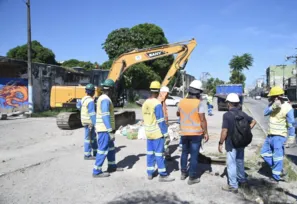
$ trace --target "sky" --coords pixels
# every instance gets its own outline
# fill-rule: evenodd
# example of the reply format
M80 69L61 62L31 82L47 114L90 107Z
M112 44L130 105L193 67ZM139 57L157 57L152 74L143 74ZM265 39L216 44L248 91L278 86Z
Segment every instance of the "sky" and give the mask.
M297 40L297 0L185 0L181 1L175 0L150 0L144 1L130 0L31 0L31 10L32 40L37 40L44 46L51 49L55 53L57 62L74 58L79 60L103 63L108 58L101 45L105 40L110 32L116 29L126 27L130 28L140 23L152 23L162 27L169 42L176 42L196 38L197 45L190 58L186 68L187 72L199 79L202 72L209 72L213 77L228 81L230 74L229 61L235 55L241 55L249 52L254 58L254 63L250 70L245 71L247 86L251 85L264 74L267 67L271 65L285 64L293 64L289 61L285 61L285 56L297 54ZM0 17L1 21L0 42L0 56L5 56L9 49L27 43L26 22L26 9L25 0L0 0Z

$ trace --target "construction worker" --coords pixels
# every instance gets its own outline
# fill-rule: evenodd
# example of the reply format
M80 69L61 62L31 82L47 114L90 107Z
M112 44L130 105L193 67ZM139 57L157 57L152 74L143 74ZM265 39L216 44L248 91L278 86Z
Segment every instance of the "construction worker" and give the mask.
M227 155L227 161L226 159L228 178L228 185L223 186L222 190L235 193L238 193L238 189L239 185L243 187L247 185L244 169L244 151L245 147L235 147L232 138L238 138L238 132L235 131L234 128L238 128L234 117L242 117L242 121L246 121L246 124L250 127L249 131L255 126L256 122L252 117L248 116L245 112L241 111L239 106L240 102L239 96L235 93L231 93L227 96L226 100L228 108L228 112L224 113L222 126L221 135L218 146L218 151L223 154L223 145L225 142L225 148Z
M191 82L189 88L189 92L186 98L181 100L178 106L178 110L177 114L180 118L180 132L182 140L181 170L181 180L185 180L189 174L189 178L188 183L190 185L200 182L200 177L199 179L197 173L198 161L198 157L201 144L203 137L206 143L209 138L208 133L204 107L200 99L200 94L203 92L201 80L195 80ZM188 156L189 152L191 156L190 161L189 172L187 168L188 166Z
M208 111L208 115L210 116L214 115L212 114L213 104L213 97L209 94L207 97L207 101Z
M165 122L168 127L169 123L168 118L168 113L166 104L165 102L168 96L169 92L169 88L167 86L163 86L162 88L161 86L160 92L158 98L158 99L161 103L162 104L162 108L164 115ZM170 137L166 137L165 140L165 144L164 148L165 152L164 151L165 158L166 160L170 160L172 159L170 154L169 149Z
M76 106L79 110L80 108L81 116L81 122L84 127L85 131L84 142L84 159L87 160L94 160L96 156L97 152L97 146L98 148L97 142L96 135L94 127L96 122L95 104L93 98L93 97L95 93L95 88L93 84L88 84L85 89L87 95L84 97L79 101L78 101ZM93 155L92 157L91 153L93 149Z
M167 130L167 126L165 121L161 103L157 98L159 94L161 86L158 81L153 81L150 86L151 93L151 97L145 101L142 107L142 111L145 131L147 139L147 169L148 179L152 181L155 168L155 162L157 163L159 175L159 182L170 182L176 180L170 177L169 177L166 171L165 163L163 155L164 151L165 138L169 136Z
M97 103L96 126L95 126L98 137L98 152L96 157L96 161L93 170L93 177L107 177L111 175L109 173L117 171L123 171L123 169L117 167L115 159L115 148L114 143L115 137L112 133L115 129L115 120L113 103L109 97L112 93L112 89L115 85L114 81L110 79L106 79L102 85L102 95L98 98ZM108 173L103 173L102 166L107 156L108 163L108 170L107 168Z
M283 171L284 145L288 137L288 142L295 142L295 128L293 127L294 119L294 111L291 105L283 100L282 95L283 97L284 92L282 88L278 86L274 86L276 87L272 87L268 95L269 99L268 107L264 111L264 115L267 116L269 115L269 122L268 135L262 147L261 151L261 155L265 161L272 169L272 178L270 178L273 183L278 183L284 175Z

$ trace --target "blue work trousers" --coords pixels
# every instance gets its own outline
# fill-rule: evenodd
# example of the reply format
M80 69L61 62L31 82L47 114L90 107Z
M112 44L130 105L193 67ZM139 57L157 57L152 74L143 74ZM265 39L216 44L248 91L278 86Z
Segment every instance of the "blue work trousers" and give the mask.
M232 148L232 151L227 151L227 166L228 180L229 186L230 186L236 189L238 188L238 182L242 183L246 182L246 180L244 168L244 148Z
M111 168L116 168L117 166L115 162L115 150L114 141L110 140L110 137L108 132L99 132L98 135L98 151L96 157L95 166L94 164L93 174L95 174L97 175L102 173L102 166L107 156L108 163L108 167Z
M96 134L94 128L94 127L90 130L88 126L84 126L85 131L84 144L84 156L86 157L90 157L91 155L92 150L95 157L97 153L98 144L97 143Z
M208 115L212 115L212 113L213 105L209 104L208 105Z
M261 151L261 155L262 157L265 161L272 169L272 175L275 180L280 180L280 175L283 169L284 149L284 144L286 141L286 137L281 136L269 135L268 135L262 147Z
M186 173L188 172L190 178L197 178L198 159L199 151L203 137L204 136L182 136L182 145L181 164L181 171L182 173ZM189 171L187 168L188 160L188 156L190 153L190 160Z
M157 163L158 171L158 173L162 176L166 176L167 174L165 165L165 161L163 156L164 148L164 137L157 139L147 139L147 173L149 176L153 175L153 174L155 170L155 163Z

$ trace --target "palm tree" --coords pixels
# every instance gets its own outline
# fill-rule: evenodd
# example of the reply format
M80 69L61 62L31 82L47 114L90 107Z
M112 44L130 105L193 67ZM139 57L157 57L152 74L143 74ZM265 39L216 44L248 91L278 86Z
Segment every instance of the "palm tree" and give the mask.
M246 53L241 56L236 55L230 60L229 64L231 71L231 73L236 73L236 76L239 76L241 72L245 69L249 70L249 67L253 65L253 58L251 54L247 53Z

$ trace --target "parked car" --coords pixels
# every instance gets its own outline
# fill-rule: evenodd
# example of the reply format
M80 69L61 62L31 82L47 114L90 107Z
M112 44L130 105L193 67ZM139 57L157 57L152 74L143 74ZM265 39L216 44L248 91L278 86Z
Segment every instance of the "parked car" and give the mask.
M261 100L261 95L260 97L259 95L254 98L257 100Z
M168 96L168 97L165 102L167 106L177 106L182 98L177 96Z
M201 99L203 100L207 100L208 95L206 94L201 94Z

